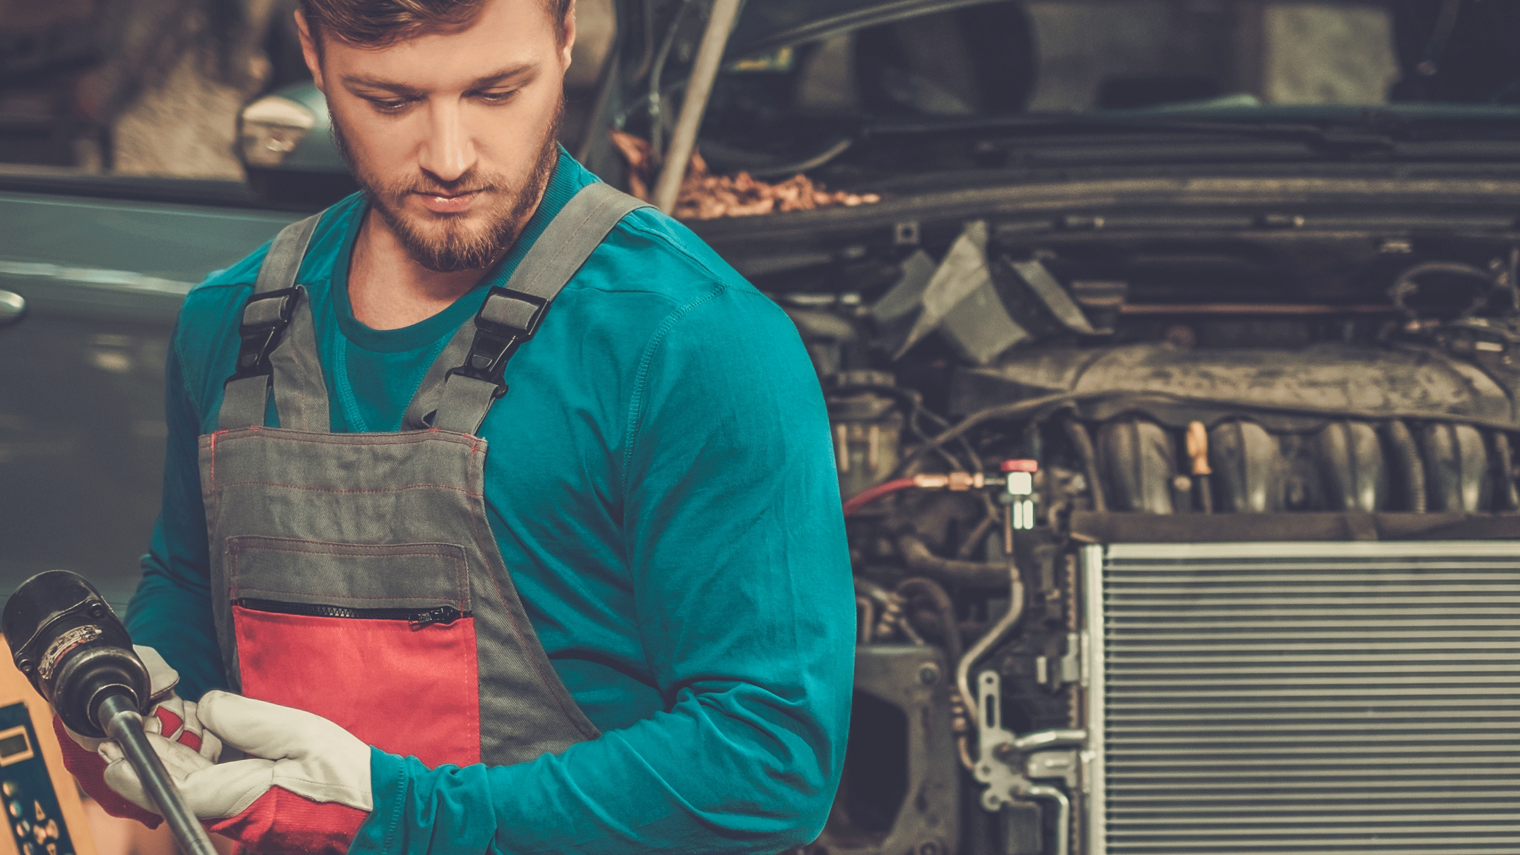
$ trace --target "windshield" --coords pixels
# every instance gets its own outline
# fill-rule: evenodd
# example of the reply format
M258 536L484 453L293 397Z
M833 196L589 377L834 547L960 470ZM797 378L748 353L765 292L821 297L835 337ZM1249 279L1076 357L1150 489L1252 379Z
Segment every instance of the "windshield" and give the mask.
M1473 0L1396 0L1392 2L1237 2L1222 0L1029 0L996 2L922 15L780 49L729 64L718 80L704 132L709 148L753 148L756 139L826 142L831 129L907 121L985 118L1187 112L1192 119L1216 110L1238 118L1242 111L1267 117L1286 108L1369 107L1466 104L1493 113L1493 106L1520 102L1520 3Z

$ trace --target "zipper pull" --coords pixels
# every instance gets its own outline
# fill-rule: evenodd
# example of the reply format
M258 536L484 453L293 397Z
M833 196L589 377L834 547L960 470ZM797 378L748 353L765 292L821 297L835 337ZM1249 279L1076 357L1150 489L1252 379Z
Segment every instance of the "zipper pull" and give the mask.
M436 624L448 625L459 619L461 613L455 608L451 606L442 606L420 612L413 615L409 622L410 630L417 631Z

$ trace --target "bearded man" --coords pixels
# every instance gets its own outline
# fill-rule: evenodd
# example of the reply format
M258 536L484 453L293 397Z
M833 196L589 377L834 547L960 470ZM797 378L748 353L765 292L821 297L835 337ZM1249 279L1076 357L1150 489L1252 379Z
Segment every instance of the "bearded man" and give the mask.
M163 508L126 621L155 677L154 743L200 819L255 852L770 853L807 843L821 830L839 777L851 693L853 598L826 416L811 364L789 319L685 228L599 182L555 143L575 27L573 0L303 0L298 17L307 64L327 98L339 143L363 191L302 222L189 293L168 360L168 451ZM70 735L69 765L88 791L112 812L157 821L118 747Z

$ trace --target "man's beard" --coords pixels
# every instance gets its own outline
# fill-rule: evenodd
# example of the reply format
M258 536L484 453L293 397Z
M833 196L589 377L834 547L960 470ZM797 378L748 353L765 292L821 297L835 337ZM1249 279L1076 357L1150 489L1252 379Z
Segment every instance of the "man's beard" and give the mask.
M473 168L445 186L424 173L387 184L367 172L350 147L336 116L332 117L331 131L338 149L372 207L378 211L411 257L427 269L443 273L488 268L514 243L533 214L557 162L557 140L563 113L563 101L559 103L538 149L536 160L522 187L510 188L503 174L478 172ZM492 196L492 204L470 218L485 220L480 226L469 228L463 215L435 216L430 224L406 215L402 207L411 193L455 195L482 190L483 198Z

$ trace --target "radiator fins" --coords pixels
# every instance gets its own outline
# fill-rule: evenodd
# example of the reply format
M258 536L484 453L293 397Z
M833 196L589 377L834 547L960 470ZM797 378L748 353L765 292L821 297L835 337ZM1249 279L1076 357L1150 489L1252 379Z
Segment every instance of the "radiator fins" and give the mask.
M1520 851L1520 668L1520 544L1508 542L1303 543L1299 544L1119 545L1085 551L1093 667L1090 713L1095 752L1090 855L1395 855L1495 855Z

